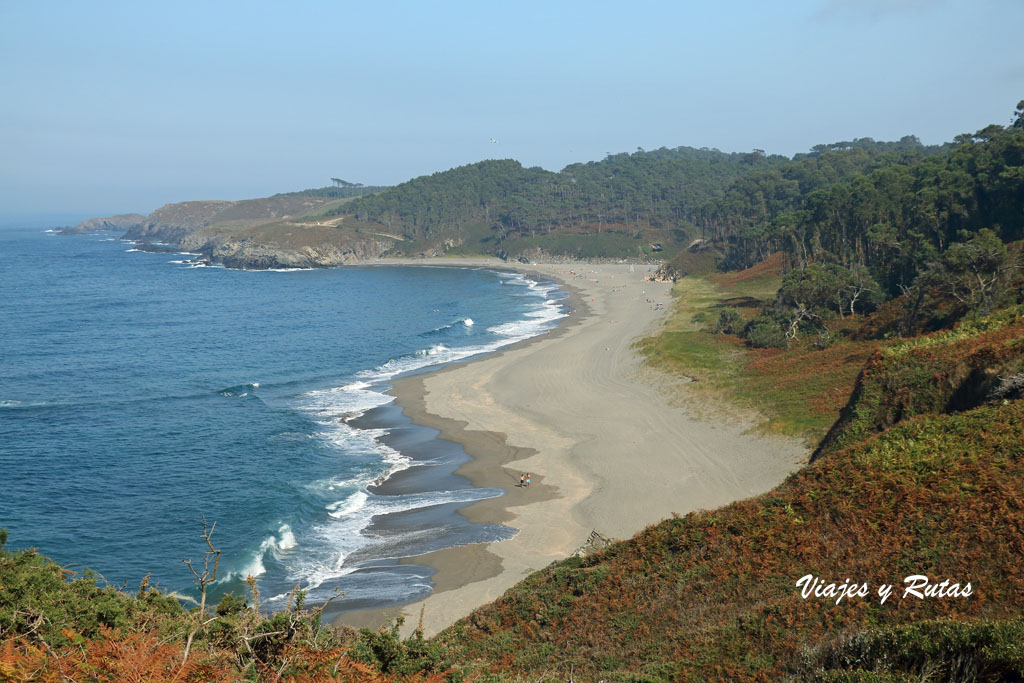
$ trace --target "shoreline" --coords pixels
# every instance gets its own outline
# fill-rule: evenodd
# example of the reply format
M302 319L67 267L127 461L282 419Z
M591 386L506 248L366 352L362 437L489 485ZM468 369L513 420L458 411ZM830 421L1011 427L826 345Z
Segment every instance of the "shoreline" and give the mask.
M392 381L395 402L414 423L439 430L438 438L460 443L472 459L456 471L477 487L505 489L504 496L476 502L459 511L472 522L503 523L517 530L514 538L494 543L453 547L400 561L434 568L433 593L423 600L399 607L342 613L334 624L375 628L398 616L405 616L403 634L412 633L421 617L425 635L431 636L499 596L530 573L566 557L583 545L592 530L622 540L671 515L716 507L770 490L799 466L808 449L796 439L751 434L744 423L699 421L675 406L660 387L682 383L643 366L631 343L638 337L652 333L668 312L670 284L644 281L643 267L613 264L511 264L473 259L448 259L388 265L499 267L555 280L569 293L572 315L555 329L472 361ZM529 471L535 480L529 489L518 488L518 473Z
M459 509L458 514L474 524L506 524L516 516L508 510L508 494L519 488L518 472L507 468L509 464L535 455L536 449L509 445L505 433L466 429L466 423L432 414L426 410L426 379L432 375L448 372L484 359L497 358L508 352L559 337L585 317L589 309L579 290L561 279L516 267L498 259L460 258L439 259L400 262L396 260L363 266L461 267L511 271L555 281L567 295L564 301L568 311L555 328L470 360L459 361L394 379L385 394L396 397L393 405L416 426L437 430L436 439L455 442L469 455L469 460L454 470L451 474L466 477L474 488L495 488L504 490L503 495L474 502ZM431 595L460 588L464 585L498 576L503 570L501 558L488 550L491 542L456 546L398 559L398 565L420 565L434 570ZM392 621L417 601L392 607L360 609L343 612L331 620L333 625L376 630ZM542 484L535 475L530 487L532 502L559 497L558 489ZM415 621L406 616L403 633L407 635L415 625ZM501 469L501 474L496 473L495 464Z

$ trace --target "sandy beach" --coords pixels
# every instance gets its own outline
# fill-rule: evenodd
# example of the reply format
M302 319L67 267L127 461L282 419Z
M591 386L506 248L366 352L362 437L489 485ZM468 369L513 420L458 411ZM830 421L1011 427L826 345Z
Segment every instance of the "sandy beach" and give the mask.
M515 265L516 269L560 281L572 292L572 314L557 330L472 362L453 365L434 373L401 379L393 385L397 403L415 423L439 429L440 437L461 443L474 460L458 470L477 486L504 488L507 495L475 503L462 511L472 521L501 522L517 530L515 537L504 542L460 547L416 557L411 561L436 568L433 594L423 601L390 610L343 614L336 623L376 627L385 617L406 616L404 631L410 633L422 616L425 635L432 635L499 596L526 575L575 552L593 531L621 540L673 514L713 508L770 490L798 467L808 453L800 440L752 433L738 420L698 420L670 401L666 391L687 391L686 386L646 367L632 347L635 339L655 331L672 304L669 284L644 281L648 266L570 264ZM417 263L424 265L508 265L496 260L450 259ZM533 485L519 488L519 475L530 472Z

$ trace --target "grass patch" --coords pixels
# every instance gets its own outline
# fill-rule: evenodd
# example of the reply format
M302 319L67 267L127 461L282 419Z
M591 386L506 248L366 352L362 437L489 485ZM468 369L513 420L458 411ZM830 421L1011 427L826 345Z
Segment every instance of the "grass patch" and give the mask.
M547 254L566 256L579 259L602 259L607 258L646 259L652 256L662 259L662 254L652 254L650 243L646 240L635 236L630 232L609 229L598 233L573 233L565 231L558 231L530 236L513 237L505 241L502 246L512 256L538 249Z
M735 307L745 319L756 315L763 303L773 298L781 280L779 264L769 261L744 271L700 277L684 277L673 288L675 307L659 334L639 340L637 347L652 366L697 381L691 386L699 393L701 405L709 399L755 411L764 417L760 427L766 431L803 437L812 443L820 439L834 422L849 398L854 381L860 369L877 345L874 341L857 341L841 338L827 348L815 349L805 340L798 340L788 349L749 349L734 335L712 333L708 330L724 307ZM833 321L832 326L841 331L857 324L849 321Z

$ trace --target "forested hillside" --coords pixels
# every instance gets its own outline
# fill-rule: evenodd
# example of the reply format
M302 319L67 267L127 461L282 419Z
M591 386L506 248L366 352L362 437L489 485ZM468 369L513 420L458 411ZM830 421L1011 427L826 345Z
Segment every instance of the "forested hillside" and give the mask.
M788 213L804 209L819 193L835 186L840 186L862 175L888 168L903 168L914 164L927 157L940 157L948 153L950 145L924 147L913 135L894 143L881 142L865 139L816 146L810 154L803 154L772 169L736 179L721 196L701 206L698 219L703 239L728 243L728 256L722 264L723 268L743 268L762 260L785 244L784 236L780 234L788 220Z
M928 156L945 154L947 147L924 147L915 137L907 137L891 144L865 139L819 146L794 161L759 151L728 154L716 150L685 147L612 155L599 162L573 164L556 173L537 168L524 168L513 160L486 161L422 177L333 210L335 215L350 214L356 221L378 225L381 231L400 235L412 245L439 253L453 249L515 257L524 253L533 255L619 257L670 255L698 238L720 240L739 237L763 257L776 245L759 237L759 225L785 211L797 209L810 193L875 169L911 164ZM750 255L736 253L732 265L749 265Z
M716 150L681 147L614 155L599 162L574 164L557 173L538 168L525 168L513 160L486 161L415 179L378 194L355 200L335 212L352 214L356 220L378 224L382 231L399 235L418 247L441 244L441 252L456 247L468 252L517 256L523 252L631 258L651 253L651 244L660 243L666 253L682 247L690 238L697 207L718 194L734 178L783 163L784 157L767 157L762 154L726 154Z
M664 275L674 278L692 270L702 252L715 254L719 270L753 265L776 253L783 254L786 273L775 299L741 331L753 346L782 346L804 333L828 333L827 320L882 309L863 336L909 335L947 326L967 315L983 315L1012 302L1019 292L1021 263L1018 242L1024 235L1024 122L1019 111L1010 127L994 125L957 137L948 154L923 154L922 148L887 151L871 159L859 147L796 160L770 172L736 180L722 199L712 203L705 234L708 240L681 254L663 268Z

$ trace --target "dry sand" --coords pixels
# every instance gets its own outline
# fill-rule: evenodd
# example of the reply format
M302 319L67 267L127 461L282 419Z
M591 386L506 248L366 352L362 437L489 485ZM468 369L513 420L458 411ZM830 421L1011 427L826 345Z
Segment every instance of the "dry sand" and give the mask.
M434 593L425 600L394 610L343 614L337 622L357 626L377 626L384 617L406 616L405 633L416 626L422 610L424 631L430 636L496 598L528 574L575 552L593 531L621 540L673 514L712 508L767 491L781 482L806 457L806 448L799 440L749 433L747 423L699 420L671 404L664 392L668 379L643 366L632 345L637 338L655 331L671 304L668 284L643 281L647 266L611 265L516 265L516 269L563 281L574 291L572 316L559 330L473 362L451 366L439 372L396 381L394 391L398 403L415 422L440 429L442 437L462 443L474 460L459 470L476 485L503 488L508 494L468 506L463 513L473 521L502 522L518 530L512 540L440 551L412 560L436 568ZM428 264L497 265L500 261L432 260ZM517 485L520 473L531 472L533 484L525 490Z

